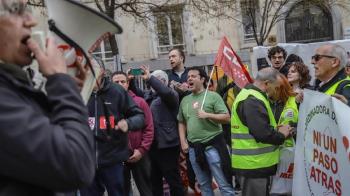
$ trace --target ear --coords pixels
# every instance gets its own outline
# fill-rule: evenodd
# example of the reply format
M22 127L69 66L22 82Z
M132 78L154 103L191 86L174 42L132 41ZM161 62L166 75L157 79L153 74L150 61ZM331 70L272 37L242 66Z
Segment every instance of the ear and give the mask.
M203 84L204 85L206 81L204 77L200 77L200 80ZM207 86L209 83L210 82L207 82Z
M267 86L267 85L269 82L269 80L265 80L264 79L263 84Z
M334 58L336 59L333 59L332 66L332 68L336 68L336 67L340 66L340 60L338 58Z

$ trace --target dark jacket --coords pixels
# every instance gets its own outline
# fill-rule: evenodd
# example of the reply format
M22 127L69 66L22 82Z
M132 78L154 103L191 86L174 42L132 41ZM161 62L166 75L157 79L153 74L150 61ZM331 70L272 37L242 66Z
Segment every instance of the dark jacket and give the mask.
M188 69L185 68L184 72L181 76L180 78L177 73L176 74L174 70L172 70L168 71L169 84L172 82L170 81L175 81L180 83L183 84L181 83L186 83L187 81L188 73ZM191 94L191 91L184 91L186 92L177 91L177 94L178 92L180 103L184 96L185 97L187 95Z
M289 65L284 64L279 70L279 72L285 76L286 77L287 77L289 69Z
M87 116L87 111L78 90L76 84L71 77L65 74L56 74L52 75L47 78L46 89L47 95L40 91L33 88L25 73L19 66L0 64L0 126L0 160L0 195L21 196L19 195L47 196L54 195L56 191L70 191L88 185L93 179L95 170L94 163L93 133L88 129Z
M150 104L151 112L152 110L154 129L155 135L153 145L159 149L171 147L178 146L179 144L178 126L176 117L178 112L179 106L179 100L177 92L165 85L159 80L152 75L148 81L147 81L150 86L154 89L155 93L147 94L146 99Z
M232 185L232 181L231 162L229 152L225 143L225 139L223 134L219 134L209 141L205 143L199 143L201 142L193 143L189 142L189 146L194 149L196 157L196 161L199 165L203 171L204 170L210 172L209 164L208 163L206 158L205 151L207 147L211 146L216 149L219 155L220 159L220 164L227 182Z
M97 161L98 167L107 167L127 160L129 156L128 145L128 140L127 133L114 129L115 125L122 119L126 119L128 126L128 131L131 131L143 128L144 124L144 115L141 109L139 108L128 94L126 90L119 85L113 83L106 79L105 79L101 89L97 92L93 92L88 102L89 118L90 128L95 131L95 137L97 141L96 145L97 153ZM108 121L105 116L109 116L110 126L108 126Z
M342 69L329 81L321 86L320 87L320 82L316 82L315 90L319 91L320 92L325 92L337 82L346 78L347 77L344 71L344 69ZM350 83L347 81L345 81L341 83L336 90L336 93L340 94L344 96L345 96L348 101L348 106L350 106L350 86L346 86Z
M180 78L177 73L176 74L174 70L170 70L168 73L169 81L169 83L174 80L175 81L181 83L187 82L188 69L185 68L184 72L181 76Z
M256 142L258 142L275 145L282 145L285 139L284 135L280 133L270 126L270 122L268 114L266 109L264 103L253 96L249 96L246 100L240 102L237 108L237 114L244 125L248 127L250 134L255 138ZM266 177L274 175L278 166L276 165L270 167L248 170L250 169L234 169L233 172L238 175L249 177ZM247 89L253 89L258 91L266 97L266 94L252 84L250 84L245 87Z

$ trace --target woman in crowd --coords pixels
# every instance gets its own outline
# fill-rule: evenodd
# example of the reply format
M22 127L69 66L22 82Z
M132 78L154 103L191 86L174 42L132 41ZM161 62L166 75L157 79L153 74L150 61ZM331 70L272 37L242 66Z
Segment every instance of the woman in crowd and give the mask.
M298 106L296 102L296 94L293 89L288 80L282 73L280 77L281 83L278 90L279 94L277 99L280 100L272 105L272 109L275 116L276 121L278 125L289 125L295 128L293 133L292 131L292 137L287 138L284 143L281 147L280 152L280 156L281 156L279 165L277 171L276 176L274 177L272 182L270 196L290 196L292 191L293 190L287 188L283 188L283 190L279 189L278 184L280 168L285 168L285 157L290 158L291 154L289 150L283 149L286 147L293 147L296 142L292 141L296 139L296 129L298 118ZM286 183L288 182L283 182Z
M304 88L310 88L309 81L310 83L311 78L308 67L303 63L301 62L295 62L291 64L290 65L288 73L288 80L292 87L294 92L298 94L300 94Z
M283 125L288 124L292 126L296 126L298 115L298 107L296 102L295 97L297 94L290 84L289 80L283 75L282 77L281 75L281 85L279 88L279 101L277 105L279 105L280 106L276 108L281 108L275 112L276 115L275 118L279 125Z

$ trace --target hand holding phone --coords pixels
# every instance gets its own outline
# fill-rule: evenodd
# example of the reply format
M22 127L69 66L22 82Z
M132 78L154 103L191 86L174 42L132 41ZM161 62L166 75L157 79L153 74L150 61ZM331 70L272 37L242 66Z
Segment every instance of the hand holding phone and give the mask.
M138 68L136 69L132 69L130 70L130 74L135 76L139 75L143 75L144 73L142 69Z

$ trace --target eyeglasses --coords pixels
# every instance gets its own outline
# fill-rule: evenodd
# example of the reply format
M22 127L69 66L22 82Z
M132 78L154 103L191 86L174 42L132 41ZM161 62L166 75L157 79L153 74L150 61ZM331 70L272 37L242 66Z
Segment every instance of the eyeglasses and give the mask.
M322 58L324 57L329 58L337 58L337 57L326 55L325 55L316 54L311 57L311 58L317 62L318 61Z
M1 4L0 2L0 16L3 15L10 15L8 14L22 16L26 13L32 13L32 10L30 6L29 6L24 2L20 0L3 0Z

